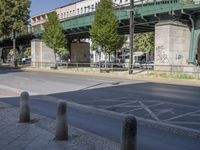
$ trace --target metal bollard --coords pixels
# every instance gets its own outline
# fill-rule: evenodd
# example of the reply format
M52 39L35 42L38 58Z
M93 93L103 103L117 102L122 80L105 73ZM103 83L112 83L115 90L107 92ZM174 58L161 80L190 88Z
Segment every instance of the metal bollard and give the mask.
M68 140L68 130L67 117L66 119L67 115L67 106L66 102L59 102L57 108L56 123L56 133L55 140Z
M30 122L30 115L29 100L29 93L27 92L22 92L20 96L20 107L19 122L21 123L25 123Z
M135 117L131 115L127 116L126 116L123 123L122 133L121 142L121 150L137 150L137 121Z

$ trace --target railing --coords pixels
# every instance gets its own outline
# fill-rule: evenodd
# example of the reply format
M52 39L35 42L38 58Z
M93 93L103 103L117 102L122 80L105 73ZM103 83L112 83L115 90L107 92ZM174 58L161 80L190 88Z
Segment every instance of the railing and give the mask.
M145 63L143 64L132 64L131 69L136 76L138 74L152 76L166 77L170 77L184 79L200 79L200 66L195 66L167 65L158 65ZM83 71L90 72L88 71L105 72L117 72L121 73L126 72L130 70L129 65L128 63L108 63L110 62L104 63L99 62L95 63L73 63L63 62L55 64L55 63L46 62L40 63L42 62L32 62L31 66L37 68L44 68L59 69L77 71Z

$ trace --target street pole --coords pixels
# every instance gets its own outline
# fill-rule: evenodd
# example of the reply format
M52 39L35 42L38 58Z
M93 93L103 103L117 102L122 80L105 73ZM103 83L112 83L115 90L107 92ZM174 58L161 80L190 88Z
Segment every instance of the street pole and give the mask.
M134 0L130 0L130 31L129 40L130 40L129 42L130 46L129 44L130 49L129 56L129 74L132 74L133 70L132 71L133 67L133 56L134 46L133 48L134 42Z
M14 61L13 64L14 62L14 67L15 67L19 66L17 64L17 60L16 47L16 32L17 31L13 30L13 48L14 56L13 54L14 59L13 57Z

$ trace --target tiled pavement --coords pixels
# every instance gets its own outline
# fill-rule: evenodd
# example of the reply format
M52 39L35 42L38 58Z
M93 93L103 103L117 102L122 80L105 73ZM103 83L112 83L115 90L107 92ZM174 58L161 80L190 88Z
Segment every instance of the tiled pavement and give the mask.
M43 116L32 114L32 118L34 118L30 124L22 124L18 123L18 109L14 107L0 102L0 149L3 150L65 150L63 149L72 150L103 150L101 149L108 150L115 150L119 149L119 145L109 140L100 137L90 133L74 128L70 126L69 129L69 141L57 141L53 140L54 138L55 124L54 120L52 120Z

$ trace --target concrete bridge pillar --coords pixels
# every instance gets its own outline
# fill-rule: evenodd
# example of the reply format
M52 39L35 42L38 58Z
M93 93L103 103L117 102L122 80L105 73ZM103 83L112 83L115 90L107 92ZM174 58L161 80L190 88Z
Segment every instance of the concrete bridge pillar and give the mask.
M84 42L78 42L76 43L71 43L71 62L74 63L90 63L90 43Z
M197 44L197 53L196 51L197 55L196 56L197 64L200 65L200 16L197 16L195 22L195 29L197 36L196 34Z
M51 67L55 66L55 57L54 50L50 49L52 48L47 47L45 43L41 40L39 39L35 39L31 41L31 54L32 62L31 62L33 67Z
M157 24L156 23L155 30L155 65L188 65L189 50L190 44L190 39L191 35L190 28L186 25L180 22L168 21L164 21ZM165 69L169 70L169 67L160 67L155 67L155 69L159 70L162 68L162 70L165 68Z

